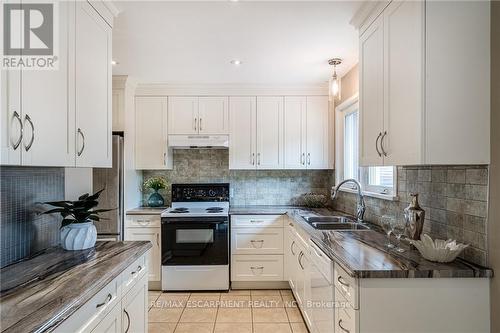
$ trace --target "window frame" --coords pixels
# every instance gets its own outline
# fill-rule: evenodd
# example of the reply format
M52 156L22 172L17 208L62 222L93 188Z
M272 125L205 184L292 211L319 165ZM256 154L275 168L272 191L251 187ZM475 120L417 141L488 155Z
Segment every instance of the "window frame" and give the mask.
M359 94L357 93L345 101L335 107L335 181L336 185L344 179L344 122L346 114L358 112L358 122L359 120ZM368 184L369 174L369 167L363 167L359 166L358 174L358 178L363 187L363 193L365 196L374 197L381 199L393 201L398 200L397 194L398 188L397 169L395 165L393 168L393 184L392 191L387 193L383 191L387 191L388 187L371 185ZM357 193L357 190L354 185L346 184L341 187L340 190L351 193ZM362 143L358 139L358 144ZM357 130L360 130L359 125Z

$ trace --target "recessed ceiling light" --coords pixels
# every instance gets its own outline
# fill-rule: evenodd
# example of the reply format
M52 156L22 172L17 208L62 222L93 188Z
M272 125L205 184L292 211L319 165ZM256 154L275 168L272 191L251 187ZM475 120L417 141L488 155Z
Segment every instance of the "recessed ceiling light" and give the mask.
M111 63L113 66L117 65L120 63L118 61L114 60L112 60Z
M236 65L241 65L242 63L243 62L237 59L234 59L230 61L231 64Z

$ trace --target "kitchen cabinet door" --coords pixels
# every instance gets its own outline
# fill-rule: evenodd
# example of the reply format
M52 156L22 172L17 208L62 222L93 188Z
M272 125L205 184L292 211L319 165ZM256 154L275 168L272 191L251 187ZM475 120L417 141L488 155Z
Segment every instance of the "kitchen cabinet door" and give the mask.
M1 107L0 136L1 152L0 156L2 165L21 165L22 149L22 121L20 85L20 71L15 71L1 70L1 101L0 99Z
M199 97L199 134L217 135L228 134L229 130L228 101L228 97Z
M122 321L121 304L116 304L114 307L102 320L92 331L92 333L122 333Z
M183 135L198 134L199 129L198 106L198 97L183 97L176 96L168 98L168 134L178 134Z
M306 169L306 113L306 97L299 96L301 97L284 97L284 123L283 127L284 137L284 169Z
M172 168L172 154L167 145L167 97L158 97L142 96L135 99L136 140L135 145L135 168L140 170L151 169L165 169Z
M256 138L256 161L257 169L283 169L283 97L257 97Z
M122 301L122 331L129 333L138 333L147 332L148 326L148 319L147 315L148 307L148 281L146 276L143 276L125 296Z
M384 12L385 76L384 85L384 131L385 135L381 139L380 144L384 154L384 165L414 165L422 162L422 128L423 92L424 18L424 2L414 1L396 1L389 4Z
M329 134L328 130L329 128L328 124L329 120L328 113L329 105L327 96L308 96L307 99L306 126L306 145L307 149L306 158L306 163L307 169L328 169L329 165L329 144L328 140Z
M363 34L360 38L360 97L359 102L360 106L359 117L359 148L360 152L359 161L360 166L372 166L383 165L383 158L382 154L378 152L380 139L383 134L384 120L384 43L384 24L383 15L380 15Z
M229 102L230 134L229 161L229 169L256 169L256 149L255 145L256 127L256 97L230 97Z
M73 54L73 45L69 42L74 32L74 3L64 1L59 3L59 31L58 35L59 41L58 66L58 70L22 70L22 101L24 136L22 144L23 156L23 165L42 166L75 166L75 110L70 93L74 80L73 60L71 54ZM97 134L99 138L103 138L96 150L103 148L103 153L107 154L106 147L107 127L107 110L108 102L106 98L107 86L94 81L93 85L100 87L98 97L102 98L96 106L98 110L90 110L89 116L91 122L95 111L97 115L96 122L104 122L97 125L98 130L103 132ZM107 64L102 61L96 63L97 68L91 70L103 70L104 72L85 73L85 75L95 75L103 80L107 74ZM102 42L99 56L107 53L107 32L100 30L101 36L96 37L96 43ZM88 122L87 148L91 149L93 127ZM101 155L105 158L101 162L106 163L107 155ZM78 52L87 52L80 48ZM95 60L103 60L96 57ZM80 86L79 89L87 89ZM79 20L78 24L83 24ZM79 74L83 75L80 70Z
M153 228L125 228L125 240L132 241L150 241L154 247L149 251L146 259L147 261L149 276L149 281L160 281L161 279L161 228Z
M111 63L112 32L110 27L88 2L76 2L75 67L75 93L76 115L76 154L76 167L111 167L112 161L112 125L111 90L112 86Z

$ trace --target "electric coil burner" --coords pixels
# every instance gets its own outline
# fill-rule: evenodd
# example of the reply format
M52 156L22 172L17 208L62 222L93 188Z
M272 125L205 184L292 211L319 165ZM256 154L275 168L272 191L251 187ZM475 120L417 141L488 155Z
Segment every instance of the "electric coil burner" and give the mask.
M162 290L229 290L229 239L228 235L229 213L229 184L172 184L172 207L161 214L162 226Z

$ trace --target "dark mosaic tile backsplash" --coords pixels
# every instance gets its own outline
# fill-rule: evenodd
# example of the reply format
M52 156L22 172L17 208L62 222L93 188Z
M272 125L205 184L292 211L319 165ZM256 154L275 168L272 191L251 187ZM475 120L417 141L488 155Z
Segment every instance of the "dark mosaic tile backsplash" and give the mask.
M60 220L57 216L37 215L39 207L36 203L45 201L64 200L64 168L7 167L3 165L0 169L0 204L1 208L0 215L1 255L0 268L48 247L54 246L59 243L59 234Z

